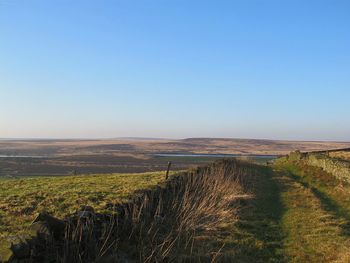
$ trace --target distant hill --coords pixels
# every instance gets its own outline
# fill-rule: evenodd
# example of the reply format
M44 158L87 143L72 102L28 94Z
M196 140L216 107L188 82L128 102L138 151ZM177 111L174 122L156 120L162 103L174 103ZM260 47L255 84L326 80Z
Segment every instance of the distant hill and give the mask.
M350 148L350 142L310 141L265 140L263 139L244 139L222 138L198 138L174 139L154 138L132 137L123 137L125 138L105 139L95 139L45 140L0 140L0 155L29 155L52 156L64 156L84 154L143 154L166 153L187 153L210 154L238 154L247 155L251 154L272 155L283 155L295 150L306 151L319 151L335 149Z

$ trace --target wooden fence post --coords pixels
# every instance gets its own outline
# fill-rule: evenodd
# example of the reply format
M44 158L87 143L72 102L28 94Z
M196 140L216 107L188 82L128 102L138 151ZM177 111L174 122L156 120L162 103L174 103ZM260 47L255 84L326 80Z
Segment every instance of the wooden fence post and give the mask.
M167 172L166 170L166 175L165 179L167 180L169 176L169 172L171 165L171 161L168 162Z

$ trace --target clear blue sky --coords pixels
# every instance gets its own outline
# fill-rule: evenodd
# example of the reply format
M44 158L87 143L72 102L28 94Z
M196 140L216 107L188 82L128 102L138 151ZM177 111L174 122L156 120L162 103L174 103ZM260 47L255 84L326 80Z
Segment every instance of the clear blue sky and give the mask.
M225 137L318 140L350 140L350 0L292 0L288 1L250 0L207 1L203 0L134 0L49 0L0 0L0 137L53 137L57 138L134 136L175 138L190 137Z

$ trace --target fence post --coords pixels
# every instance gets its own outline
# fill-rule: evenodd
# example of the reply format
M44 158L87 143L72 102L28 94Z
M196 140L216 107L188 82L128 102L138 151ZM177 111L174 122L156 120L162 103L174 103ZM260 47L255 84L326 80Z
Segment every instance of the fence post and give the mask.
M167 168L166 175L165 179L167 180L169 176L169 172L171 165L171 161L169 161L168 164Z

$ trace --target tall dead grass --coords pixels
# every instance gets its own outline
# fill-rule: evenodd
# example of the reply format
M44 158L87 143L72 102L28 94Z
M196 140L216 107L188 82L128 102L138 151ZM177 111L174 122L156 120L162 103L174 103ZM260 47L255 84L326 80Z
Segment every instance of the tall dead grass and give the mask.
M244 193L242 182L244 174L244 169L239 166L237 162L221 162L188 174L182 177L179 183L169 191L163 192L159 197L154 215L150 220L143 220L146 218L137 218L140 223L133 226L137 229L140 228L145 229L139 233L143 243L147 242L146 246L142 245L140 250L140 259L144 262L163 262L166 260L173 260L181 254L187 254L191 253L192 249L193 240L197 232L213 231L222 223L226 221L232 222L235 218L238 207L234 201ZM144 199L143 205L139 207L140 215L144 214L141 209L147 209L148 203L148 199Z
M238 207L236 200L246 193L245 181L255 172L254 165L234 160L223 160L208 166L194 170L172 177L164 187L146 191L136 196L128 203L114 206L112 210L116 212L116 216L87 213L70 221L67 227L62 243L54 244L57 262L169 262L178 261L182 255L191 256L196 235L208 231L214 231L222 223L228 221L233 222L236 218ZM215 253L214 262L218 257L218 253Z

